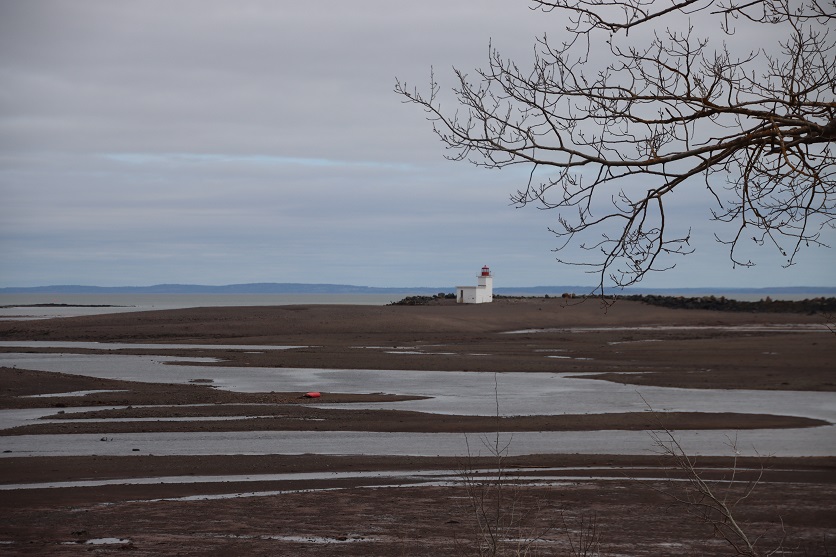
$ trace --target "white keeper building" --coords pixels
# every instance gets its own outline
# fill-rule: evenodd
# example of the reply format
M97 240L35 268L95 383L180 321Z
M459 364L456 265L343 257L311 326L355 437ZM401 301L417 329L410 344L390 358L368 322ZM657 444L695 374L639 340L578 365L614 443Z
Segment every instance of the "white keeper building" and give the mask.
M492 285L492 277L489 267L486 265L482 267L481 274L477 278L477 286L456 286L456 299L457 303L475 304L492 302L493 298Z

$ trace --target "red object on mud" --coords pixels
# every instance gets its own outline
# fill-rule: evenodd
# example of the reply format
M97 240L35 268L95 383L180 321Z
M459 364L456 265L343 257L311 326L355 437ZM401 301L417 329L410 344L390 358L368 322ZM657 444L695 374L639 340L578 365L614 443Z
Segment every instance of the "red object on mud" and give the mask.
M321 397L321 393L319 392L309 392L304 395L305 398L319 398Z

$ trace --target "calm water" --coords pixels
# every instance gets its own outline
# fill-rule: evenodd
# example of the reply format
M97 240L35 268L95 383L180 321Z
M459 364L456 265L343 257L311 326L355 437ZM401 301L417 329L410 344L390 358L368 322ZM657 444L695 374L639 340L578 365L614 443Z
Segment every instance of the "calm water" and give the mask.
M354 408L388 408L445 414L515 415L646 411L648 403L660 411L731 412L781 414L824 419L830 425L801 429L725 431L681 431L676 434L689 453L730 455L732 443L743 454L794 456L836 456L836 393L729 390L701 390L631 386L558 374L448 372L219 367L199 365L213 361L207 358L105 354L57 354L1 353L0 365L109 378L185 384L201 378L219 388L248 392L267 391L382 392L428 396L425 400L344 406ZM77 455L196 454L384 454L465 456L469 447L462 434L438 434L355 432L256 432L42 435L0 436L0 457ZM514 433L508 437L514 453L647 454L655 445L646 432L632 431ZM33 423L41 416L53 413L55 408L0 411L0 428ZM473 436L472 455L484 449L480 435ZM187 366L176 365L177 361L192 363Z
M186 384L199 380L209 381L217 388L240 392L298 392L383 393L430 397L425 399L390 403L335 405L328 406L359 409L393 409L444 414L473 415L547 415L646 411L648 404L658 411L763 413L814 418L836 423L836 393L826 392L691 389L628 385L607 381L571 377L572 373L490 373L441 371L311 369L307 368L272 368L199 365L213 362L213 358L106 354L70 354L0 353L0 365L5 367L67 373L102 378L145 382ZM176 365L179 361L191 365Z
M492 445L494 438L473 434L466 436L460 433L385 433L338 431L257 431L253 432L174 432L99 434L49 435L15 435L0 438L0 458L31 456L64 456L209 455L320 454L339 455L478 456L490 456L490 450L482 441ZM816 428L776 430L751 430L677 431L676 435L684 450L690 455L747 456L834 456L834 441L836 426ZM647 431L607 431L569 432L520 432L500 435L500 445L508 445L508 455L541 454L603 454L648 455L659 450Z

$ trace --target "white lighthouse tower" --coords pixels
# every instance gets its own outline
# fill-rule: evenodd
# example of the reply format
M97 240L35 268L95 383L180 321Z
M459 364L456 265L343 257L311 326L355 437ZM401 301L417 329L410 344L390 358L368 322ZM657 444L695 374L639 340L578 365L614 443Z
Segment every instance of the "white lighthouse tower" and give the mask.
M479 303L487 303L492 302L493 298L492 290L493 286L492 282L493 278L489 268L486 264L481 270L481 274L477 278L477 286L456 286L457 292L456 297L457 303L464 303L468 304Z

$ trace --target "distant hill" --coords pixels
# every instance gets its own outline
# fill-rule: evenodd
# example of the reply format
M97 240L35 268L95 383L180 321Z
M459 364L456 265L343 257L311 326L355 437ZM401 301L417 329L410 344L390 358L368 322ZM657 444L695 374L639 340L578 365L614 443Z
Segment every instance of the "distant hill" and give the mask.
M148 286L121 286L111 287L76 285L57 285L30 287L10 287L0 288L0 294L400 294L427 295L454 292L454 287L376 287L335 284L288 283L248 283L225 285L163 284ZM695 288L630 288L622 290L611 290L612 294L653 294L676 296L728 295L732 294L774 296L779 294L798 296L836 296L836 287L806 287L741 288L723 288L717 287ZM526 296L560 295L565 292L579 294L584 294L594 291L592 286L569 286L497 287L494 292L501 295L521 295Z

